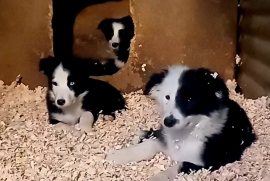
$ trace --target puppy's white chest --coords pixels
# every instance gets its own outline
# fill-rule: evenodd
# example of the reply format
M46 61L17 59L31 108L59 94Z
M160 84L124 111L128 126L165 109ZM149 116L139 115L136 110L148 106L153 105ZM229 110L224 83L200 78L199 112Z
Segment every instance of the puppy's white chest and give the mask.
M77 123L78 123L79 120L81 116L84 111L82 108L82 103L75 103L70 106L66 108L62 109L62 113L60 114L52 114L53 117L59 121L60 121L67 124L73 125Z
M167 149L168 149L166 153L169 156L174 160L180 162L186 161L189 162L194 163L198 165L203 165L203 162L201 158L202 152L203 154L204 143L199 140L200 139L195 139L191 137L187 137L189 138L178 140L168 140L167 145Z

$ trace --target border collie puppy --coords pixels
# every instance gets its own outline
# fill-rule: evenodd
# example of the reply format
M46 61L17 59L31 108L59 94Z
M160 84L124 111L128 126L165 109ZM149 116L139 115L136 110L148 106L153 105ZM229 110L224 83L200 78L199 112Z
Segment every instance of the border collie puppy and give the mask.
M56 124L60 122L71 125L77 124L78 122L82 130L86 131L90 131L94 123L97 119L100 113L112 116L115 118L115 111L120 111L125 108L125 101L121 93L115 88L106 82L89 78L89 74L86 68L81 66L83 65L84 61L64 60L51 57L40 59L39 70L42 71L47 76L48 82L48 89L46 98L49 117L49 122L52 124Z
M99 23L98 28L99 29L102 31L106 39L110 44L111 48L114 50L118 50L121 48L125 48L129 49L131 39L133 38L134 34L134 25L131 16L124 16L126 17L118 18L108 18L103 20Z
M224 81L214 73L205 68L193 69L181 66L172 66L160 73L153 74L146 86L144 93L155 99L160 109L163 118L160 129L156 130L144 131L142 135L144 140L135 145L118 150L113 151L107 155L107 159L114 161L119 164L123 164L133 161L147 160L153 158L156 153L162 152L173 159L177 164L149 179L153 181L158 181L173 180L176 175L181 172L188 173L204 168L213 171L227 164L241 159L241 156L245 149L249 147L257 139L252 126L244 110L234 101L229 98L229 92Z
M117 57L114 61L116 68L120 69L124 66L127 61L129 57L130 44L132 39L134 36L134 25L131 16L124 16L126 17L118 18L119 19L108 18L103 20L99 23L98 27L103 33L110 46L113 50Z

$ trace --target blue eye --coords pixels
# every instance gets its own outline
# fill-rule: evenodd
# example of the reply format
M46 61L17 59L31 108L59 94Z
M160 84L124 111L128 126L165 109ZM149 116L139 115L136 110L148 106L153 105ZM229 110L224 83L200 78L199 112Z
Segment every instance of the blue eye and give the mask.
M70 82L70 84L72 87L75 83L76 82Z

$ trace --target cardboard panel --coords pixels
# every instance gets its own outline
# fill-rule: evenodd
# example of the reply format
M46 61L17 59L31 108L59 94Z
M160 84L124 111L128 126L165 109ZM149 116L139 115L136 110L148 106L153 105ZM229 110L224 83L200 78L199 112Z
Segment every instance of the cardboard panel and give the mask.
M41 56L46 56L52 54L52 44L51 37L52 33L51 28L51 13L52 9L51 4L51 0L35 0L37 1L27 0L22 1L14 0L2 0L0 3L0 65L0 80L3 80L6 84L10 84L14 80L19 73L22 77L22 83L29 85L31 89L39 85L46 85L46 78L39 72L38 63Z

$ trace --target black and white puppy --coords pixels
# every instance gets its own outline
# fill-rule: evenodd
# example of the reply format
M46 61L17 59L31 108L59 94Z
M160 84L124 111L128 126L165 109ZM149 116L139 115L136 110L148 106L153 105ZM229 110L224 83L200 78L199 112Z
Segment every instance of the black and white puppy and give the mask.
M244 110L234 101L229 98L229 92L224 81L218 75L205 68L193 69L182 66L172 66L160 73L153 74L146 86L144 93L155 99L160 109L161 114L163 118L160 130L156 130L144 131L143 136L146 140L136 145L125 148L119 150L115 150L108 154L107 159L115 161L117 163L127 163L133 161L139 161L153 158L156 153L162 152L177 162L174 166L150 178L153 181L158 181L173 180L176 175L181 172L188 173L204 168L209 169L213 171L227 164L241 159L242 153L257 139L252 126Z
M130 45L131 41L134 36L134 25L131 16L124 16L126 17L118 18L108 18L103 20L99 23L98 27L103 33L110 46L113 50L117 58L113 61L117 69L121 69L125 64L127 61L129 57Z
M112 49L115 50L123 49L124 48L129 49L131 39L133 38L134 34L134 25L131 16L124 16L126 17L118 18L107 18L101 21L98 26L98 30L99 28L103 33L107 41L109 42Z
M77 124L78 122L82 130L86 131L90 131L94 123L97 119L100 113L104 115L109 115L115 117L115 111L120 111L125 108L125 100L119 91L108 83L102 81L89 78L89 73L82 59L77 59L77 61L67 59L63 60L53 57L40 59L39 70L42 71L47 76L48 82L48 89L46 98L47 100L47 105L49 116L49 122L52 124L63 123L71 125Z

